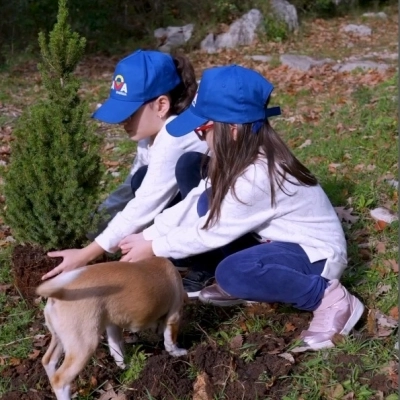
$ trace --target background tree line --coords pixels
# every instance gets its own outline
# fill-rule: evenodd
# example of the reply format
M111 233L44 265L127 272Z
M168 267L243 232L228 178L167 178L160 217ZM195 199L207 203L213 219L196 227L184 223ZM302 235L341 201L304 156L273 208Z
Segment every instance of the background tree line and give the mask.
M219 23L229 23L254 7L264 12L268 9L269 0L110 0L69 0L67 5L69 12L72 29L77 31L87 39L88 43L86 51L91 52L103 51L112 53L132 42L151 45L153 38L153 30L159 27L192 23L196 23L196 30L199 36L193 40L200 41L211 27ZM37 36L40 31L48 32L52 27L56 18L58 6L58 0L0 0L0 51L4 62L11 56L23 51L37 51ZM300 18L306 16L331 17L350 12L355 9L362 8L378 8L385 3L394 2L394 0L341 0L337 6L338 0L291 0L290 2L296 7Z

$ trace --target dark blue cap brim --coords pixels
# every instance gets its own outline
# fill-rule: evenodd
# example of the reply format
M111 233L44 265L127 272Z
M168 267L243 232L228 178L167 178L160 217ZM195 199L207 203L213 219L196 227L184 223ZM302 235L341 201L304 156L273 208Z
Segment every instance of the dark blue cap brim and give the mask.
M186 110L172 121L166 125L166 129L168 133L172 136L176 137L180 137L190 133L196 128L202 125L210 119L194 115L190 108Z
M120 123L124 121L130 117L134 113L145 103L141 102L134 102L120 101L112 98L108 98L92 115L91 117L107 123L114 124Z

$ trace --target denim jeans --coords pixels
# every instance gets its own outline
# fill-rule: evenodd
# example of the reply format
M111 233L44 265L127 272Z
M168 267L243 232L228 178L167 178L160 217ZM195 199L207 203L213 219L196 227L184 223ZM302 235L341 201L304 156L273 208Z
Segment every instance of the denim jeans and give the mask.
M271 303L275 302L286 303L302 310L313 311L320 305L324 292L328 285L328 281L321 276L326 260L322 260L312 263L300 245L294 243L276 242L269 242L256 245L232 254L220 262L216 270L216 279L221 288L233 296L248 300Z

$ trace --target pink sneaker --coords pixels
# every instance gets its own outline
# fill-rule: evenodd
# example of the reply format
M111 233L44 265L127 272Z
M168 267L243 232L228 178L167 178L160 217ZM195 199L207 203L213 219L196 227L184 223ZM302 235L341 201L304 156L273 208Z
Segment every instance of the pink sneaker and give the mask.
M348 335L349 333L362 316L364 309L364 305L356 297L352 295L336 279L331 281L325 292L324 296L320 305L313 313L313 318L310 324L309 329L301 332L300 337L305 346L297 347L291 351L298 352L309 350L317 350L334 347L334 343L332 342L332 338L335 334Z

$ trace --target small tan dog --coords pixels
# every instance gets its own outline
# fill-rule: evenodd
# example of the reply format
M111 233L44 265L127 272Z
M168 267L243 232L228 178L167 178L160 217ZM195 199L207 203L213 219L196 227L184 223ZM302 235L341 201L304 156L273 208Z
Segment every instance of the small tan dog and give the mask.
M186 350L177 347L176 342L183 304L187 296L183 288L181 276L169 260L159 257L153 257L136 263L120 262L111 262L92 265L61 274L39 286L36 291L39 295L49 298L44 310L46 323L52 335L50 345L42 360L46 372L58 400L70 400L70 384L86 365L98 346L101 335L106 331L111 354L119 367L124 368L122 327L136 332L149 328L163 328L165 349L173 356L180 356L186 354ZM62 366L56 368L64 350L65 356Z

